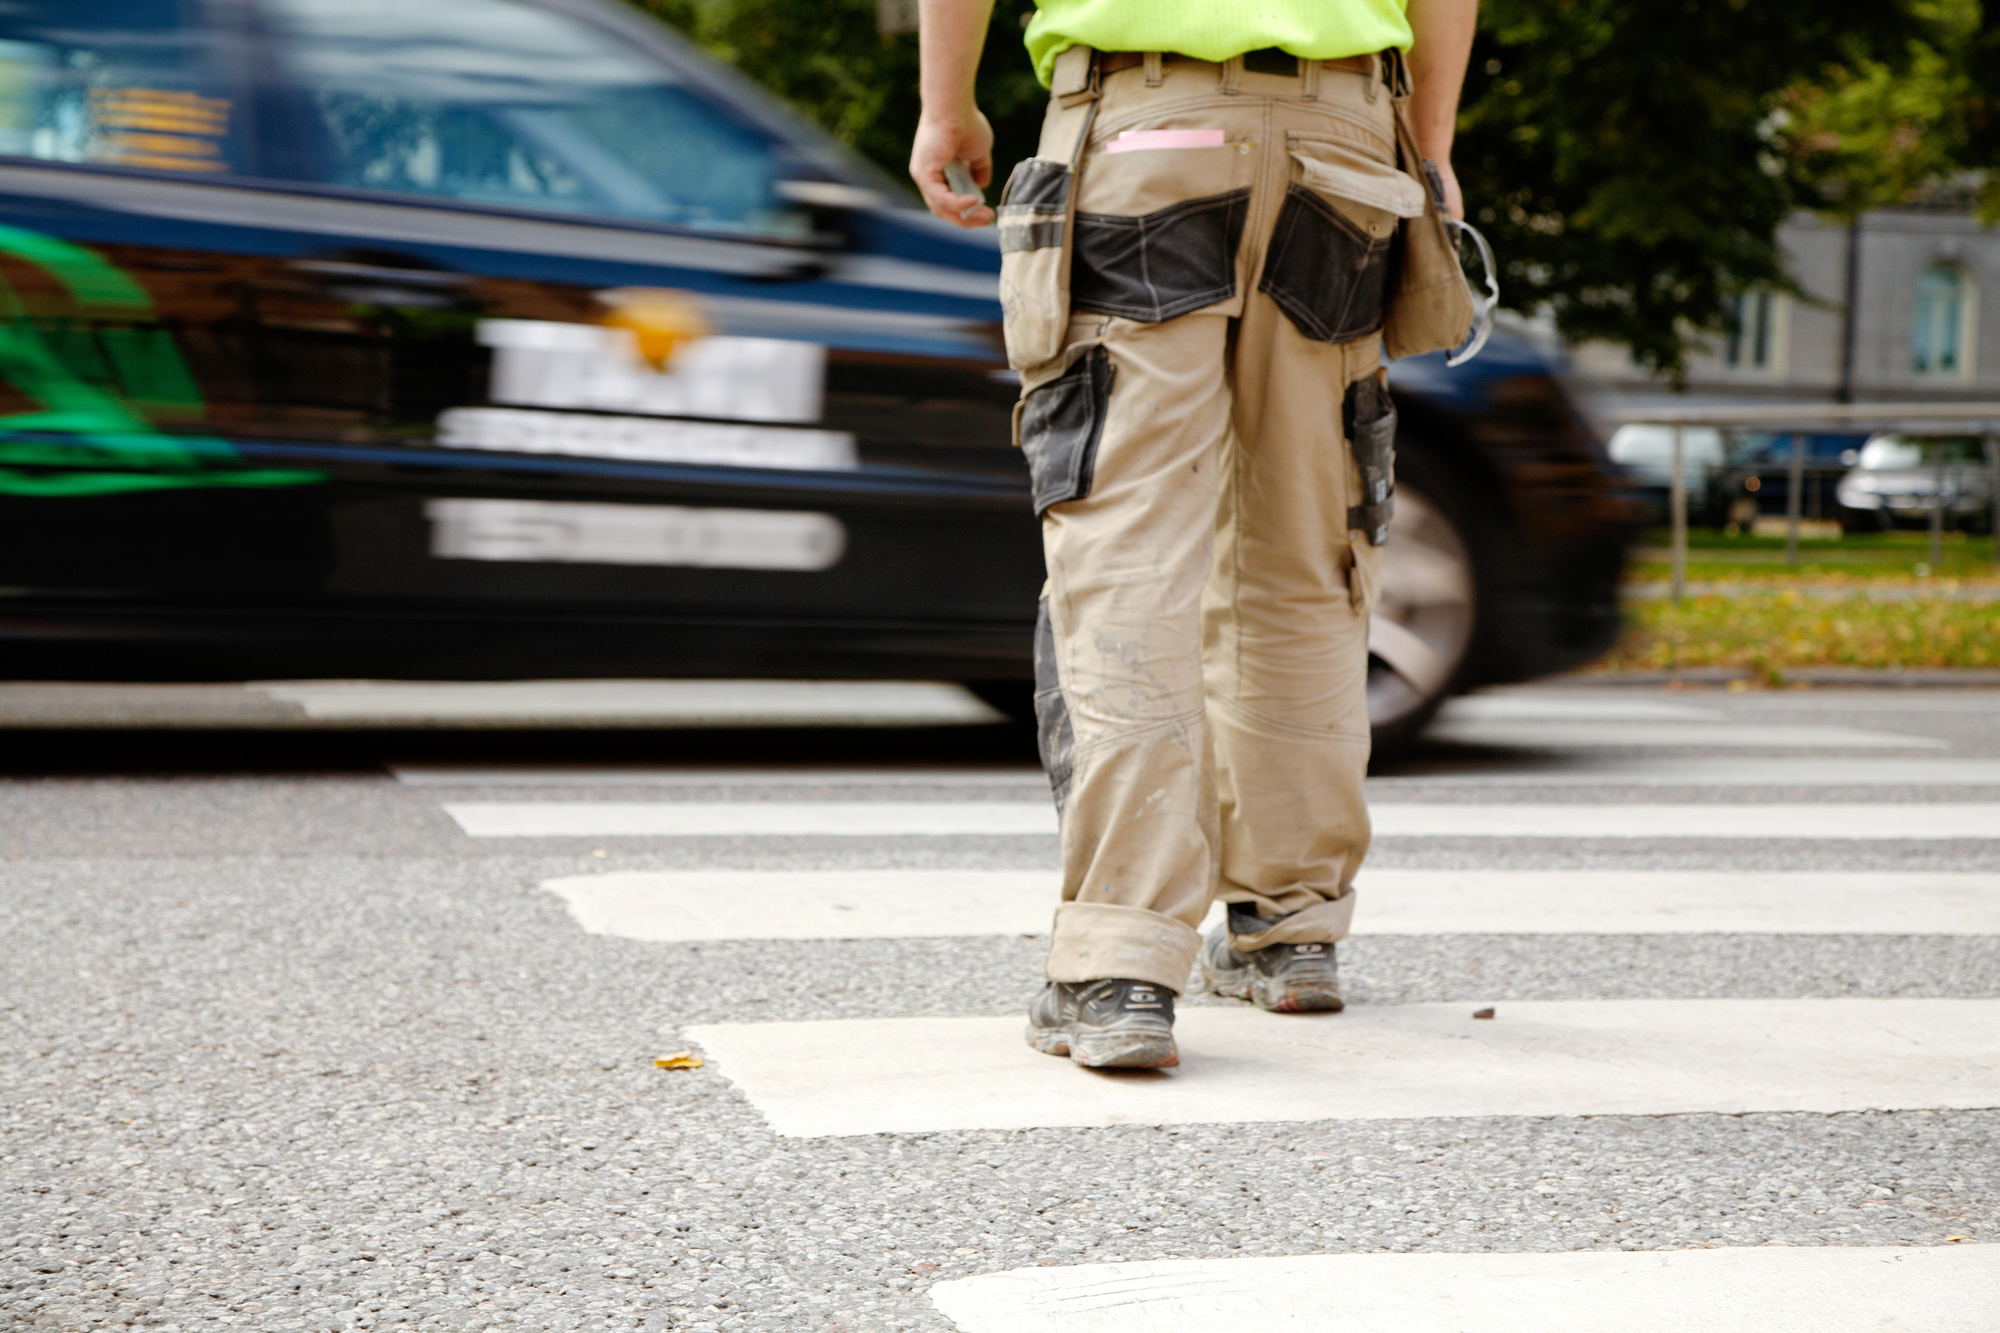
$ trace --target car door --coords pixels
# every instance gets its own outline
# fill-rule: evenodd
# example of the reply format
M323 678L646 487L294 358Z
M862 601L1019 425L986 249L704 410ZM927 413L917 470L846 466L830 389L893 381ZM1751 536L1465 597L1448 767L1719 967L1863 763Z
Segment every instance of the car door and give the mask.
M999 354L991 246L884 203L830 151L617 6L492 0L417 7L395 0L262 0L246 9L243 161L175 194L151 177L64 183L71 231L103 250L150 225L173 231L182 283L179 345L203 396L203 419L242 470L296 478L312 499L282 526L314 559L282 561L233 589L241 632L221 632L270 672L444 674L749 671L770 674L1018 675L1040 567L1020 462L1007 445L1012 389Z
M325 590L341 603L494 636L515 670L928 671L927 653L1022 652L1038 574L1018 462L1006 446L1011 387L999 377L989 250L951 238L833 175L654 37L600 6L476 0L429 8L389 0L259 0L268 84L258 94L264 172L297 180L296 246L273 265L256 297L255 336L268 436L342 445L367 462L334 501L335 564ZM526 619L563 629L537 645L504 627Z

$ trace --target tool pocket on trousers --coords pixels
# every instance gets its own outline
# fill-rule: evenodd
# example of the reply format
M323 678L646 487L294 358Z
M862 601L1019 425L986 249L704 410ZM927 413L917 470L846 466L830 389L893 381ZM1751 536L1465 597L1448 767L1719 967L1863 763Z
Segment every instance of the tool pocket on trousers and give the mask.
M1066 163L1043 158L1030 158L1019 163L1011 175L996 213L996 227L1002 255L1000 285L1005 340L1010 364L1021 370L1045 364L1061 352L1069 313L1065 289L1064 238L1073 174Z
M1348 508L1347 529L1363 534L1367 545L1379 547L1386 543L1394 507L1394 451L1397 415L1383 376L1378 371L1348 386L1343 405L1343 425L1355 468L1357 502Z
M1424 213L1423 186L1358 143L1291 135L1287 143L1295 168L1273 234L1259 288L1281 307L1301 334L1321 342L1344 343L1376 332L1382 327L1389 284L1392 251L1402 219Z
M1089 494L1115 368L1104 346L1091 346L1058 378L1029 392L1021 403L1019 437L1030 469L1033 509L1038 516L1053 505L1083 498Z
M1232 298L1237 292L1236 259L1248 214L1252 159L1247 143L1230 143L1204 148L1178 148L1095 154L1089 158L1076 207L1070 301L1074 309L1156 323Z

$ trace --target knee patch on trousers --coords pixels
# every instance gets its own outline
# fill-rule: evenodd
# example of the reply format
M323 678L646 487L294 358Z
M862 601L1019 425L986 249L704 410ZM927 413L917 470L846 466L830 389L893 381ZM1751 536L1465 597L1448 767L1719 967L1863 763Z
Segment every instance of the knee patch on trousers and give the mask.
M1022 401L1019 439L1030 469L1033 507L1038 516L1053 505L1086 497L1090 491L1097 448L1102 435L1115 368L1104 346L1091 346L1060 377L1029 392Z
M1035 695L1034 702L1038 728L1038 751L1051 786L1056 808L1060 812L1064 807L1074 767L1074 730L1061 688L1052 625L1047 600L1039 602L1034 641Z

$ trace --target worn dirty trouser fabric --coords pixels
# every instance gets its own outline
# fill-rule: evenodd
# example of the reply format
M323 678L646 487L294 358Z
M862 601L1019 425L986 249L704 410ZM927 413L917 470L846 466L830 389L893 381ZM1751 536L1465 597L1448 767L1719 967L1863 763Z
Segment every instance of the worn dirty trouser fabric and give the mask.
M1236 945L1336 941L1347 933L1370 827L1361 789L1368 752L1367 626L1388 518L1394 417L1379 369L1383 304L1398 221L1421 213L1424 187L1396 168L1390 95L1375 78L1330 68L1291 78L1189 60L1107 74L1076 173L1066 337L1057 356L1025 371L1019 428L1043 525L1048 577L1036 639L1037 707L1045 759L1060 812L1064 885L1046 974L1057 982L1129 977L1181 991L1200 945L1196 928L1216 895L1282 921ZM1105 152L1127 130L1222 130L1222 145ZM1037 162L1071 162L1080 117L1057 103ZM1064 236L1046 217L1011 234L1002 207L1002 243L1011 253ZM1035 184L1032 162L1009 185Z

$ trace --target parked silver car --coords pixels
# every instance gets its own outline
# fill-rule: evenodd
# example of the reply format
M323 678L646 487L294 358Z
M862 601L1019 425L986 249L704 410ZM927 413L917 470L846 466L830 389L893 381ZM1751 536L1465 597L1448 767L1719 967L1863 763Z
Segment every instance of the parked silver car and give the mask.
M1912 437L1884 434L1871 437L1860 451L1855 464L1840 481L1836 492L1845 517L1871 518L1879 527L1928 524L1932 510L1942 503L1947 526L1984 530L1992 524L1995 467L1979 437Z

